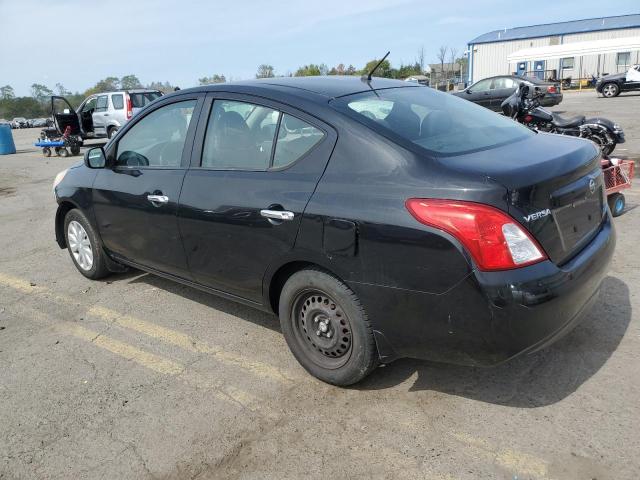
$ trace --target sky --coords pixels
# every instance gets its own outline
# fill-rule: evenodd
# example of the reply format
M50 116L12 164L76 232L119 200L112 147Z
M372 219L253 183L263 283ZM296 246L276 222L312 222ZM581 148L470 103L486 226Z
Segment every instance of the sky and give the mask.
M498 29L595 17L640 13L639 0L607 0L605 9L601 0L508 1L494 0L415 1L411 0L271 0L267 1L247 0L224 1L188 0L0 0L0 85L11 85L18 96L30 94L30 84L39 83L52 87L61 82L68 90L82 92L107 76L137 75L144 84L154 81L166 81L184 88L196 85L199 78L217 73L234 80L254 78L258 65L265 63L273 65L277 74L284 75L307 63L324 63L330 67L341 63L361 68L371 59L380 57L389 50L391 65L414 62L420 49L424 47L425 63L439 63L436 56L440 46L450 46L462 54L468 41L481 34Z

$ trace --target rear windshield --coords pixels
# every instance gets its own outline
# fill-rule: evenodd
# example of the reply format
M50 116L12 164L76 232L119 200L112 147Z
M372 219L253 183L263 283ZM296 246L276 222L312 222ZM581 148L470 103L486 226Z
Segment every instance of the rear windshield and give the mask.
M145 106L163 95L159 92L153 91L155 92L146 92L128 93L131 99L132 107L135 108L141 108Z
M510 119L471 102L427 87L407 87L370 91L339 98L331 102L334 107L385 135L410 142L433 154L440 156L457 155L490 148L519 140L535 134L527 128Z

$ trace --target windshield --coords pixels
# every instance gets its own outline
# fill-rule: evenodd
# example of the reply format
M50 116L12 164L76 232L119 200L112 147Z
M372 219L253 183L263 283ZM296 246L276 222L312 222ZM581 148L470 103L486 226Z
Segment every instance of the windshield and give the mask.
M468 101L449 94L438 92L428 87L410 87L386 89L366 92L339 98L332 102L333 106L383 134L390 134L409 141L435 155L457 155L490 148L523 139L535 133L510 119Z
M153 91L151 92L143 92L129 93L130 98L131 102L133 108L141 108L145 106L158 98L163 95L159 91Z

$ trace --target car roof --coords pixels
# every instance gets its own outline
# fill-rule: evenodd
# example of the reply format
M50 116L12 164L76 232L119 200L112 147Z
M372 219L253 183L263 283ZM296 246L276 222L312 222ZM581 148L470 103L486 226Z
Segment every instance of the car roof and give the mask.
M357 76L311 76L307 77L280 77L207 85L178 91L177 94L189 91L228 91L238 87L246 91L247 87L258 90L281 89L288 89L302 96L306 96L311 100L319 96L328 99L340 97L366 91L390 88L418 88L416 84L399 80L375 77L369 82Z

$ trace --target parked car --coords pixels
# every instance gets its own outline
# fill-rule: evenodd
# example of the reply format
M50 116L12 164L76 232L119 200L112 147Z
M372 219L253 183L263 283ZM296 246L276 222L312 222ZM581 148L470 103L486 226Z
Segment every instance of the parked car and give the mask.
M486 78L477 82L463 90L452 94L497 112L501 112L501 104L507 98L518 88L521 83L527 84L531 87L537 87L546 93L542 101L542 105L548 107L557 105L564 99L558 82L548 82L540 80L534 77L523 77L512 75L505 75Z
M162 96L162 92L156 90L140 89L100 93L87 97L75 111L64 97L53 97L55 102L63 103L63 109L54 107L54 117L58 119L63 123L73 123L72 129L77 125L83 139L92 138L110 138L142 108ZM59 125L59 130L64 131Z
M16 129L23 128L27 128L27 119L23 117L16 117L11 121L12 128Z
M302 77L269 79L182 90L152 102L121 129L107 145L87 150L84 162L58 174L53 184L56 200L55 232L59 248L66 248L80 273L93 280L132 266L279 315L283 334L296 359L313 375L331 384L346 385L359 381L378 365L403 356L475 365L491 365L545 347L571 329L595 301L614 249L615 235L606 201L598 151L592 141L534 132L512 120L445 93L407 82L375 78L369 82L351 77Z
M596 83L596 91L605 97L610 98L618 96L621 92L625 91L640 90L640 65L633 65L627 72L607 75L599 78Z
M49 126L48 121L46 118L37 118L32 120L31 119L30 125L31 127L38 128L43 128Z

